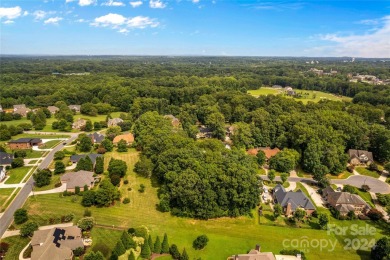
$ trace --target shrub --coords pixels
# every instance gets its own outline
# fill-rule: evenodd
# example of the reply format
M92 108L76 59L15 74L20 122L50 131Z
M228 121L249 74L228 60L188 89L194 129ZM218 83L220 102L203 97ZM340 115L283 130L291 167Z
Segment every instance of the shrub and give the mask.
M23 237L28 237L33 235L34 231L38 230L38 224L34 222L28 222L24 224L23 225L20 229L20 235Z
M19 208L21 209L17 209L14 213L14 219L15 223L19 225L20 224L25 223L28 219L28 217L27 210L23 209Z
M84 247L79 247L73 250L74 257L75 256L77 257L80 256L84 253Z
M81 187L77 186L75 188L75 194L79 194L80 192L80 188Z
M17 158L13 159L13 160L11 164L12 168L16 168L24 166L24 162L23 158Z
M4 242L0 242L0 255L6 255L4 254L8 251L9 247L9 244Z
M62 184L63 183L59 182L54 185L56 189L57 188L62 186Z
M123 204L127 204L130 203L130 199L129 198L125 198L123 201Z
M25 158L27 156L27 152L24 150L18 150L20 151L16 151L14 154L14 157L17 158Z
M193 248L197 250L203 249L207 244L209 240L207 236L205 235L200 235L202 236L198 236L193 242Z
M91 217L92 213L89 209L85 209L84 212L83 216L86 217Z
M169 252L171 255L173 259L180 259L180 255L181 256L179 251L177 247L178 246L174 244L173 243L169 249Z
M348 192L352 194L357 194L358 192L357 193L357 188L354 187L350 185L345 185L343 188L343 192Z
M144 184L140 184L140 188L137 190L141 193L143 193L145 190L145 185Z
M65 157L65 153L62 151L59 151L55 152L54 156L54 160L61 160Z
M62 217L65 217L63 218L64 222L71 222L74 218L75 215L72 213L70 213L68 214Z
M379 210L372 208L374 209L370 209L370 210L367 214L367 215L370 219L375 221L380 220L383 216L382 212L379 211Z
M87 217L80 219L77 224L77 226L83 230L89 230L93 227L94 223L94 218L92 217Z
M128 180L124 180L124 184L128 184L130 182Z

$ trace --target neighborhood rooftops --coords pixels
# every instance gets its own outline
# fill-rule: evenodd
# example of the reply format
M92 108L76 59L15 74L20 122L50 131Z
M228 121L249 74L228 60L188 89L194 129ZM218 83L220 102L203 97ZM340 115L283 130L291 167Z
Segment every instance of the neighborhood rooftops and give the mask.
M94 143L100 143L104 140L105 136L96 132L92 134L88 134L88 137L90 137Z
M95 179L93 176L94 173L89 171L80 171L76 172L71 172L67 173L60 177L60 179L62 183L66 183L66 189L73 189L76 187L83 187L86 185L89 187L93 186Z
M279 184L274 188L275 197L277 201L282 207L286 207L289 204L291 204L291 208L294 212L297 208L303 208L306 210L315 210L315 207L309 198L300 190L299 190L295 192L289 191L288 193L283 186Z
M79 247L84 247L81 234L81 229L75 226L70 226L72 227L54 228L47 230L39 230L35 231L31 241L31 245L33 249L31 256L31 260L44 260L48 259L53 260L57 260L72 259L73 255L73 250Z
M91 160L94 165L96 161L97 156L98 157L102 157L104 155L100 154L82 154L80 155L78 154L74 155L73 154L70 158L70 161L73 163L77 163L81 158L85 159L87 155Z
M351 160L355 158L356 158L361 162L372 162L373 160L373 156L372 152L371 152L364 150L360 150L350 149L348 150L348 154Z
M0 165L10 165L12 163L13 159L13 154L6 153L4 152L0 152Z
M42 142L42 140L38 138L20 138L16 140L12 140L7 143L28 143L32 145L34 145L38 144Z

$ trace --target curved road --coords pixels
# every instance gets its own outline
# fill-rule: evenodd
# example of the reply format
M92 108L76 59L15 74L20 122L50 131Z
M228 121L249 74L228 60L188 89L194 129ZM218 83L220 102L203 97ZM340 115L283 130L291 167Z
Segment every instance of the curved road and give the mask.
M20 191L19 193L0 218L0 239L13 221L13 215L16 210L22 207L32 190L34 183L33 179L31 174L31 176ZM40 169L44 169L48 167L53 159L54 153L62 149L66 145L74 141L77 137L79 133L62 133L40 132L25 132L32 134L39 134L41 135L43 134L68 135L72 136L67 140L54 147L42 161L38 167Z
M346 179L331 179L330 182L332 184L338 184L347 185L347 184L358 188L362 188L360 187L365 184L369 186L370 188L370 192L377 193L385 194L389 194L390 192L390 185L376 178L371 177L362 175L353 175ZM289 177L288 180L290 182L299 182L312 183L316 183L316 181L311 178L291 177ZM261 175L262 180L268 180L268 177L265 175ZM274 178L276 181L280 181L280 177L278 176Z

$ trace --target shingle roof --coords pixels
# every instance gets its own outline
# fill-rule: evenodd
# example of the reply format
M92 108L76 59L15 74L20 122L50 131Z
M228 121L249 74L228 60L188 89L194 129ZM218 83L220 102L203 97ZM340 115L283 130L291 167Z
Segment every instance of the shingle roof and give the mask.
M114 144L118 143L119 141L123 139L124 140L128 143L130 143L134 142L134 137L132 133L127 133L129 134L124 134L116 136L113 141Z
M73 189L76 187L84 187L85 185L90 186L93 184L95 180L93 176L94 172L84 171L79 171L77 172L73 172L67 173L60 177L61 181L62 182L66 182L66 188L69 189Z
M342 204L361 205L366 205L366 202L359 196L355 194L352 194L348 192L333 192L328 194L328 199L329 203L333 204L333 206L334 206L338 204Z
M277 203L279 203L282 207L286 207L290 202L292 210L294 211L298 208L303 208L307 210L310 209L315 209L315 207L309 198L300 190L299 190L295 192L286 192L283 186L279 184L274 188L275 196Z
M365 150L361 150L349 149L348 152L350 159L357 158L362 162L373 161L373 156L372 152L367 151Z
M275 148L271 149L270 147L261 147L260 150L262 150L265 154L266 158L269 159L274 156L281 151L279 150L281 149Z
M34 144L41 143L42 141L41 139L37 138L20 138L16 140L12 140L8 142L11 143L27 143Z
M73 163L77 163L81 158L86 158L87 155L91 160L93 165L94 163L95 165L96 159L97 157L101 157L104 155L100 154L80 154L82 155L75 154L77 155L73 155L70 157L70 161Z
M31 245L33 246L33 251L31 255L31 260L57 260L72 259L73 254L72 250L73 250L79 247L84 247L83 242L81 236L81 230L75 226L60 228L55 228L48 230L41 230L35 231L31 241Z
M105 136L96 132L92 134L88 134L88 137L93 138L94 142L99 143L100 143L104 140Z
M13 154L6 153L4 152L0 152L0 164L3 165L11 164L13 160Z

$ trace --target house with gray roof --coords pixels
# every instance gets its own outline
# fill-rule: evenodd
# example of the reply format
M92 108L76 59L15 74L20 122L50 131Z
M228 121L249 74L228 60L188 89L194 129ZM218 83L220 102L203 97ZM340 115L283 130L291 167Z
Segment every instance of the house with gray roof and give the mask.
M304 209L308 215L310 215L314 212L316 208L315 207L309 198L300 190L299 190L295 192L291 191L287 192L283 186L279 184L274 188L274 192L273 194L275 203L277 203L281 205L283 209L284 215L288 216L292 215L298 208Z
M4 152L0 152L0 165L4 166L11 165L12 162L14 158L13 154L11 154Z
M14 105L13 108L14 108L13 111L14 114L19 114L24 117L28 115L26 114L32 110L28 108L27 108L25 104L17 104L19 105Z
M105 136L96 132L92 134L88 134L87 136L91 138L93 144L94 143L100 143L104 140Z
M71 172L67 173L60 177L60 179L61 183L66 185L66 190L69 192L75 192L76 187L79 187L81 192L84 190L84 186L87 186L88 188L89 189L93 187L95 183L95 178L93 177L94 173L89 171L85 171L81 170L83 171Z
M125 121L120 118L111 118L113 119L109 119L107 122L107 126L109 127L116 126L120 123L122 123Z
M101 154L75 154L70 157L70 161L73 163L78 163L78 162L81 158L85 159L88 156L91 160L93 165L95 165L96 161L96 158L99 157L103 157L103 155Z
M31 256L31 260L67 260L73 259L73 250L80 247L84 248L81 229L76 226L71 226L69 227L54 228L46 230L40 230L34 231L34 233L30 243L33 249Z
M54 114L59 111L59 108L55 106L48 106L47 109L51 112L49 113Z
M68 108L76 113L80 113L81 109L81 105L69 105Z
M330 187L324 192L323 190L323 196L328 203L330 207L332 207L341 213L339 215L346 216L352 210L357 216L360 215L365 214L370 210L370 206L358 195L347 192L332 192Z

